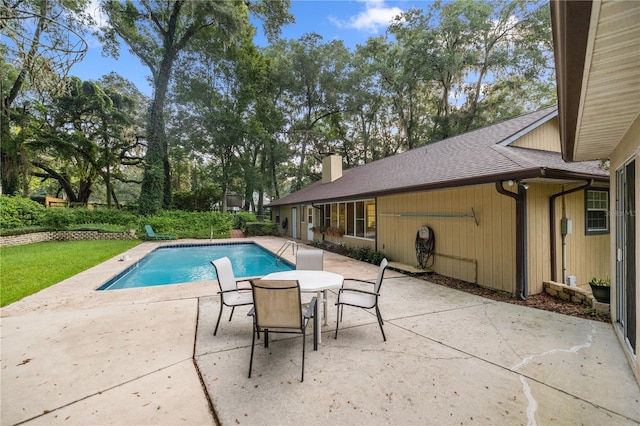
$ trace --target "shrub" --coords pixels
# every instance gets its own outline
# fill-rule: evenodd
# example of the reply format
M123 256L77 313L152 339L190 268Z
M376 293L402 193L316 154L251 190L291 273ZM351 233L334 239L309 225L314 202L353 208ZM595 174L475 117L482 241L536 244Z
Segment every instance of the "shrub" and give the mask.
M64 208L57 208L53 209L48 209L42 223L43 226L55 229L63 230L67 229L70 225L75 223L75 216L71 209Z
M247 222L257 222L257 219L254 213L248 212L239 212L234 216L233 227L235 229L239 229L246 233L247 231Z
M279 235L277 224L269 221L264 221L262 222L247 222L246 224L245 231L242 231L248 236L254 236L275 235Z
M127 226L130 227L135 227L138 221L138 216L130 212L114 209L97 209L75 208L71 210L74 216L74 224L101 223L106 224Z
M159 212L159 214L141 217L139 221L139 225L138 229L142 235L146 235L143 228L144 224L150 224L156 233L169 234L174 234L180 238L228 238L231 232L233 220L233 215L228 213L212 212L188 212L176 210Z
M211 207L221 199L221 189L216 185L211 185L199 188L192 191L186 192L175 192L172 197L172 203L174 208L187 211L195 211L206 212L211 210Z
M40 226L45 213L45 208L40 204L30 199L17 196L10 196L2 195L0 198L0 226L4 229L10 229L33 226Z

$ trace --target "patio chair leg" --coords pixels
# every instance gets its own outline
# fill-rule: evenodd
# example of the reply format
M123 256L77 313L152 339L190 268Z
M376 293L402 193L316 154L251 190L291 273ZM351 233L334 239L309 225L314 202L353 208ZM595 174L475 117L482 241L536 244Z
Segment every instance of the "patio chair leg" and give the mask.
M337 339L339 324L341 316L340 308L343 306L341 305L337 307L337 315L336 328L335 332L334 339Z
M319 323L318 316L318 308L317 303L314 308L314 325L313 323L314 331L314 351L318 351L318 336L320 332L319 327L320 321ZM326 312L325 310L325 314L326 316Z
M232 306L232 309L229 319L230 322L232 319L232 318L235 308L235 306Z
M253 358L255 343L256 330L254 326L254 329L252 335L252 343L251 354L249 370L248 378L251 378L251 374Z
M306 325L303 330L303 341L302 360L302 365L301 382L305 381L304 380L304 370L305 356L306 336ZM315 334L315 329L314 332Z
M376 313L377 317L380 327L383 337L383 339L386 343L386 337L383 328L383 320L378 307L376 304L375 310L376 308Z
M223 307L224 306L221 299L221 301L219 314L218 316L215 329L213 335L215 336L217 332L218 328L222 313Z

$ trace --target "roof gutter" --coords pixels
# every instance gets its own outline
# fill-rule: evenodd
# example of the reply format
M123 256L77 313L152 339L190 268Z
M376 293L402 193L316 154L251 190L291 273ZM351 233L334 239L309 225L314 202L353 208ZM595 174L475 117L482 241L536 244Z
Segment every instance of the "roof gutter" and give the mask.
M555 215L555 201L557 197L566 195L575 192L588 189L593 185L594 181L592 178L584 185L577 187L551 195L549 200L550 212L550 250L551 280L557 282L557 262L556 255L557 251L556 246L556 229L555 224L556 220Z
M516 180L518 192L516 193L504 189L503 185L504 181L497 181L495 184L496 190L501 194L505 195L514 199L516 206L516 282L515 297L519 300L526 300L528 290L527 275L527 249L526 226L527 222L526 213L526 190L524 184Z

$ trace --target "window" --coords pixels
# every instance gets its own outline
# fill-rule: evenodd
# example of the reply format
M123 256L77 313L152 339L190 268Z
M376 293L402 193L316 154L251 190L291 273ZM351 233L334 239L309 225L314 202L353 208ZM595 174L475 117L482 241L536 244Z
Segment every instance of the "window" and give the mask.
M324 227L327 228L331 226L331 204L325 204L324 207Z
M347 222L346 231L345 235L355 235L355 216L354 207L355 209L354 203L347 203Z
M585 234L600 234L609 232L609 219L608 214L609 202L608 198L609 194L607 190L585 190Z
M376 224L375 205L375 201L371 200L365 202L366 214L366 233L365 238L375 238L376 234Z
M365 215L364 202L356 202L356 224L355 229L356 227L356 232L355 237L366 237L364 232L365 228Z
M326 227L336 227L340 229L344 232L344 236L356 237L370 239L376 239L376 205L374 200L367 200L365 201L357 201L337 203L324 204L320 210L321 214L320 222Z

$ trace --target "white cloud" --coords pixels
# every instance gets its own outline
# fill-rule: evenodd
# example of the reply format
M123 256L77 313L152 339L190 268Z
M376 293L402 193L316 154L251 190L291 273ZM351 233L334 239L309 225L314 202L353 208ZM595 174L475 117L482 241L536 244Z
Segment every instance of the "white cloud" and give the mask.
M340 28L354 29L375 34L387 28L393 18L404 12L399 7L390 7L386 5L384 0L361 0L365 5L365 9L358 14L346 20L341 20L334 17L329 18L332 22Z

